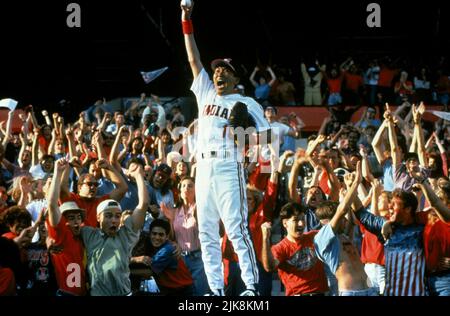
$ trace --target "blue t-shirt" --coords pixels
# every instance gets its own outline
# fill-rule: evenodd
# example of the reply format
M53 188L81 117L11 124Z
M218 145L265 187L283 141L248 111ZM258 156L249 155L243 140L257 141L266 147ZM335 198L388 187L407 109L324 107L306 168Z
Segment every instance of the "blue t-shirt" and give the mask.
M138 190L136 182L132 182L127 179L128 190L123 197L120 202L120 207L121 205L122 210L134 210L137 206L139 201L138 196ZM152 205L159 205L159 203L157 203L157 198L156 200L155 192L151 186L146 183L146 187L149 197L149 204Z
M271 88L269 84L265 84L263 85L259 85L259 86L255 88L255 98L261 100L267 100L269 96L270 90Z
M392 160L391 158L386 160L383 164L383 182L384 190L387 191L392 192L394 189L395 185L393 177L393 165Z
M151 269L155 274L159 274L166 269L177 269L178 265L178 260L174 257L173 253L175 249L173 245L168 241L166 241L152 258Z
M305 213L305 225L304 232L308 232L312 230L320 230L321 226L320 222L316 216L314 210L310 208L308 208Z
M338 237L334 232L331 227L331 225L327 224L321 228L314 238L314 244L317 256L322 261L329 267L333 274L335 274L337 270L339 265L340 251L340 243Z
M98 181L99 185L97 191L97 197L100 197L110 193L115 189L115 186L109 179L105 178L100 178Z

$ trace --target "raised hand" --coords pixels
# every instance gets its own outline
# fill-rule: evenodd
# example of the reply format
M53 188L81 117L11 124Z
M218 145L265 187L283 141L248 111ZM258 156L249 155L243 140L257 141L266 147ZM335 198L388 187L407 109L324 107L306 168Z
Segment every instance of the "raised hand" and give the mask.
M111 113L107 112L105 112L105 116L104 114L105 120L106 122L110 122L112 120L112 116Z
M386 109L383 115L384 119L388 121L391 121L393 119L392 114L390 107L388 103L385 104Z
M356 176L355 173L348 173L344 175L344 182L346 186L347 190L349 189L355 180Z
M70 124L68 124L67 128L65 130L66 137L73 137L74 134L72 125Z
M69 165L73 167L74 168L82 168L82 164L79 158L80 157L72 157L69 162Z
M95 162L96 166L97 167L101 169L109 169L110 167L110 165L107 160L102 158L103 159L99 159Z
M135 163L131 163L128 169L128 173L131 177L135 178L139 175L144 175L143 167L139 164Z
M283 155L279 158L278 167L279 171L286 166L287 167L291 167L286 164L286 163L288 159L289 158L295 155L296 154L292 151L288 150L283 153ZM274 157L274 163L276 163L276 158L278 157ZM272 159L271 160L272 162Z
M319 144L324 142L326 139L326 135L320 134L319 136L318 134L317 140Z
M423 102L421 102L417 110L418 110L418 112L422 117L423 115L424 114L426 110L425 106Z
M261 226L261 230L263 239L269 239L271 235L271 229L272 227L270 222L264 222Z
M378 195L379 196L382 192L384 188L380 180L376 179L374 179L371 183L373 193Z
M65 158L60 158L62 159L58 159L55 164L55 172L57 172L61 173L69 167L69 163L67 159Z

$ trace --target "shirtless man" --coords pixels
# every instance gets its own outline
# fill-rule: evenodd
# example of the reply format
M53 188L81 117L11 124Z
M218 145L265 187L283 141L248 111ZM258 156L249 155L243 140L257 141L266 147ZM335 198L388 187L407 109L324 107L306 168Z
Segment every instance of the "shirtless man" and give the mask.
M358 186L361 182L362 176L361 165L358 161L357 169L354 180L348 190L343 201L339 204L332 202L324 202L316 209L316 214L323 226L314 238L314 243L317 254L320 260L327 264L333 274L334 273L338 281L339 296L376 296L376 290L368 287L367 276L364 270L364 266L360 258L359 253L349 237L344 234L345 228L349 223L345 217L349 208L356 196ZM346 177L352 177L352 174L347 174Z

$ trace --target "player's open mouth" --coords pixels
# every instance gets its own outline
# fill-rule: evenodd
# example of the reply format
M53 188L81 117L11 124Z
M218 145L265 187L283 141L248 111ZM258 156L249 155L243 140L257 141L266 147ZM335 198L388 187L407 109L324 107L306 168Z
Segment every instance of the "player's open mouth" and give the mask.
M225 83L226 82L220 79L218 80L217 81L217 87L222 88L224 87Z

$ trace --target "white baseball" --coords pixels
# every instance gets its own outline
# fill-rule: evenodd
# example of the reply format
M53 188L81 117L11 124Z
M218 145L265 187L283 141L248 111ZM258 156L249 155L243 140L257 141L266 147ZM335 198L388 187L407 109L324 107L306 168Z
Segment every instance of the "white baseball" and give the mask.
M181 5L189 8L193 5L192 4L191 0L182 0L181 3Z

